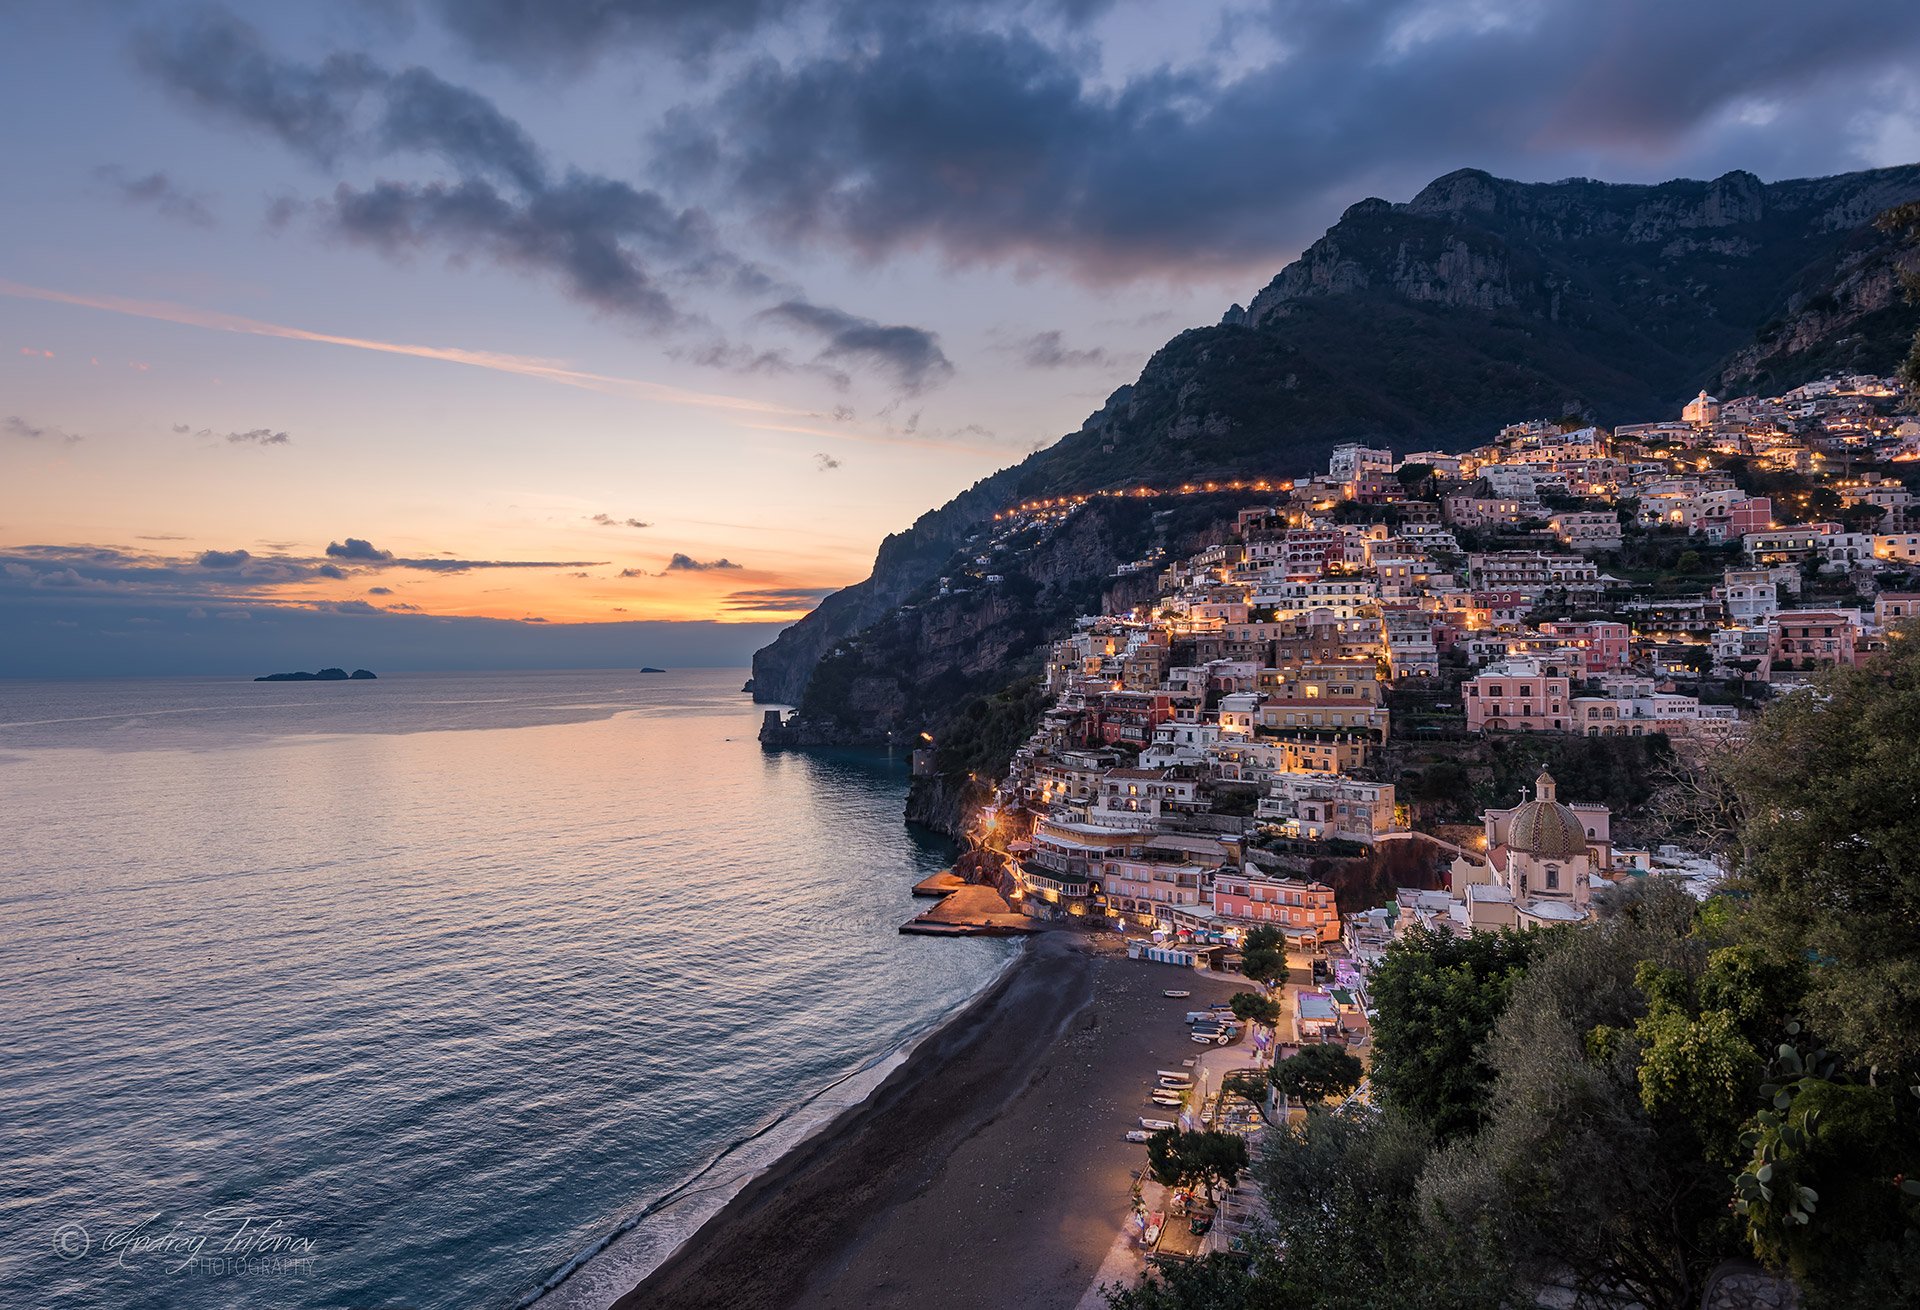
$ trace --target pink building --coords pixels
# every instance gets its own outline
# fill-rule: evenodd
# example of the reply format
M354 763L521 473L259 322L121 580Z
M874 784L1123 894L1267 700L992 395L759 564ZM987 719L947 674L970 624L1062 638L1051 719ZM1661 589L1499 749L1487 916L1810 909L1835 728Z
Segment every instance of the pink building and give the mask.
M1216 915L1236 926L1276 926L1289 938L1326 944L1339 940L1340 924L1333 888L1317 882L1278 877L1248 867L1244 872L1222 869L1215 876L1213 887L1213 907Z
M1484 672L1463 684L1468 728L1473 731L1566 731L1571 722L1570 681L1566 676L1549 676L1538 661L1519 656L1490 665Z
M1578 647L1586 651L1586 665L1590 672L1604 672L1624 669L1630 660L1631 633L1628 624L1613 621L1565 622L1548 621L1540 624L1540 632L1554 637L1564 644Z

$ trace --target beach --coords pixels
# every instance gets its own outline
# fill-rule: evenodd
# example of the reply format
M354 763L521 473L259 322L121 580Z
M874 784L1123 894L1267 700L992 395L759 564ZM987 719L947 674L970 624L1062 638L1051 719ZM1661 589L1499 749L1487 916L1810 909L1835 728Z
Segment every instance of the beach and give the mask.
M1126 1217L1133 1171L1144 1167L1145 1149L1122 1138L1144 1113L1154 1070L1193 1055L1183 1019L1186 1008L1230 995L1234 987L1175 967L1140 963L1101 952L1079 935L1062 932L1036 937L999 980L925 1040L873 1094L755 1179L654 1273L616 1303L616 1310L746 1310L914 1307L918 1310L1071 1307L1090 1289ZM1190 988L1193 1000L1165 998L1168 988Z

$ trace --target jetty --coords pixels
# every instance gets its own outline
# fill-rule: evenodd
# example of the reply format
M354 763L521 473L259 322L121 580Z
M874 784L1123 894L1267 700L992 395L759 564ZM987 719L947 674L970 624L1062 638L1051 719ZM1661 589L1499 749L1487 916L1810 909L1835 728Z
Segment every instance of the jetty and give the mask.
M985 885L965 883L950 871L925 880L915 887L915 895L941 896L941 901L899 927L902 934L944 936L997 936L1022 935L1041 931L1033 919L1012 909L999 892ZM950 880L951 886L942 883L936 886L940 879Z

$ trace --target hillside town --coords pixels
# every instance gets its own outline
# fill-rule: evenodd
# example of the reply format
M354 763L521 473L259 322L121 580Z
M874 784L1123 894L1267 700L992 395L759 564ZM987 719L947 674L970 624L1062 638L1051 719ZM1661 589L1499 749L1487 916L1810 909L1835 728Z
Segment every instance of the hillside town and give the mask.
M1920 609L1920 504L1899 471L1920 468L1920 421L1900 413L1897 381L1858 375L1815 382L1773 398L1693 399L1677 418L1602 429L1564 421L1517 422L1462 453L1338 446L1324 475L1231 487L1271 496L1239 512L1230 536L1186 559L1142 558L1119 572L1155 578L1154 598L1121 612L1082 616L1052 647L1044 678L1049 707L973 824L981 878L1028 918L1079 920L1133 935L1152 957L1204 964L1228 959L1249 929L1270 927L1307 955L1338 958L1349 1019L1364 1028L1365 964L1413 924L1463 933L1585 920L1598 889L1662 870L1706 891L1720 872L1709 856L1618 828L1605 797L1570 794L1544 769L1467 815L1449 762L1508 739L1659 738L1682 761L1738 744L1758 707L1832 665L1862 662ZM943 589L998 586L999 544L1065 523L1090 497L1024 504L1002 515L966 573L942 580ZM1337 887L1320 870L1368 870L1362 885ZM1106 493L1146 496L1227 490L1209 485Z

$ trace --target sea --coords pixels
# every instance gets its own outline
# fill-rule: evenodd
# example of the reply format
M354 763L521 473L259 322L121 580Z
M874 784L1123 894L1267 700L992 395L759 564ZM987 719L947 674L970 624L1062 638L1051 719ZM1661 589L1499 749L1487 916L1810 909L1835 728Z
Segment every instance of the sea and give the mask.
M273 683L217 679L0 681L0 1307L45 1308L403 1310L605 1307L781 1153L872 1088L922 1036L989 983L1013 957L1006 941L902 937L913 882L951 862L949 846L902 823L907 761L864 752L763 753L742 671L383 675L377 682Z

